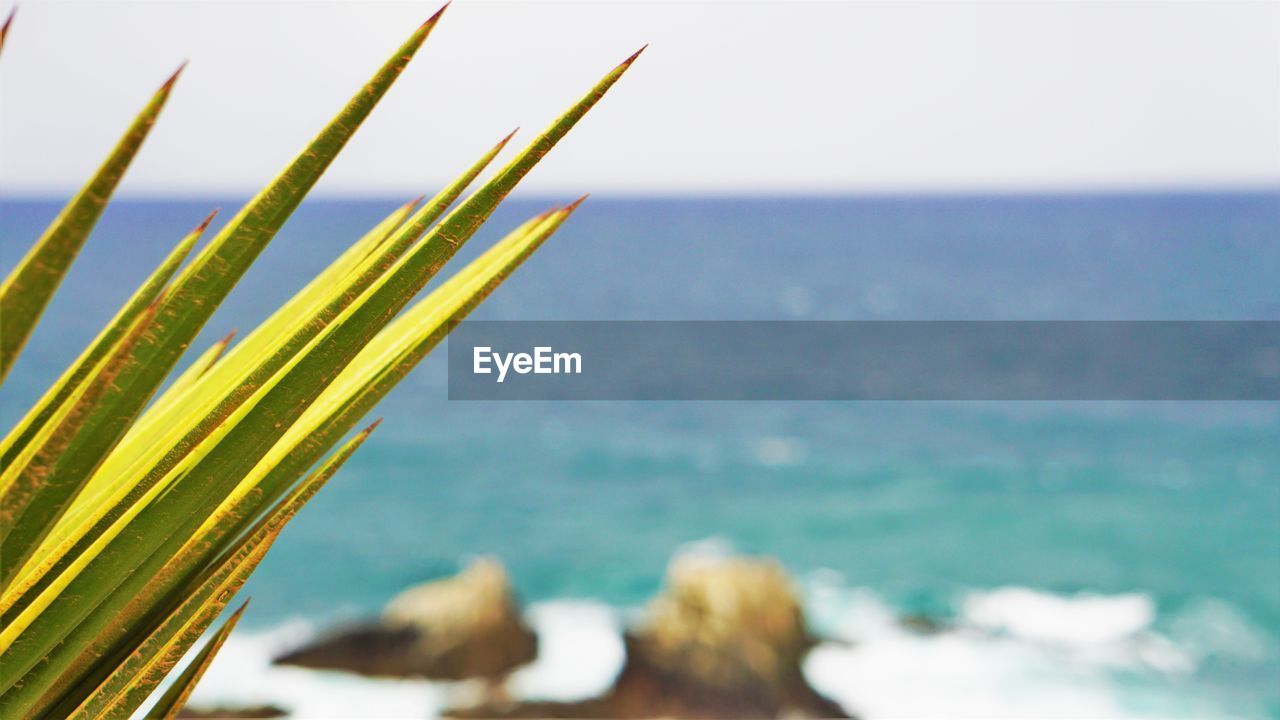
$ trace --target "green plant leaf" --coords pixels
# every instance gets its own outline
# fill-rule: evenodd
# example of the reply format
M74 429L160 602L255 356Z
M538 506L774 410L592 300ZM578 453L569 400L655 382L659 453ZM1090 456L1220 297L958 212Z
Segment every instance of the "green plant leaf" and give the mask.
M15 579L12 593L0 597L0 617L11 617L14 612L19 612L63 570L92 544L148 487L130 488L121 483L120 464L112 465L112 458L148 458L148 452L159 454L169 467L180 458L178 453L162 442L171 442L151 436L136 438L139 428L136 423L122 442L92 477L59 523L36 551L40 562L21 569ZM185 428L181 412L176 416L169 416L165 410L178 403L184 410L194 403L186 391L211 369L230 341L230 334L208 350L160 396L143 418L159 415L170 425ZM363 245L376 243L401 223L417 203L412 202L394 211L336 261L337 270L332 266L315 280L335 282L355 258L347 257Z
M296 479L344 435L461 321L563 224L581 200L567 208L545 213L521 225L401 316L372 340L247 477L236 495L229 499L230 508L222 509L209 518L199 535L235 534L235 528L254 516L256 506L271 502L285 492Z
M122 370L111 392L107 394L61 456L49 475L82 478L92 474L128 428L218 305L327 167L396 78L435 25L438 14L420 28L285 171L232 219L179 277L160 308L155 327L136 348L132 361Z
M246 600L206 643L183 671L164 692L153 707L148 710L146 717L161 720L172 720L184 706L192 691L235 626L248 604Z
M31 444L29 459L5 486L2 494L4 523L0 523L0 546L4 562L0 564L3 580L0 586L6 586L64 511L69 501L80 488L84 481L56 482L51 480L48 470L66 450L88 418L92 417L101 398L108 393L136 347L153 325L158 302L154 303L135 319L125 336L118 341L110 354L100 360L91 373L91 379L80 386Z
M65 403L101 360L117 343L138 316L158 298L213 218L212 213L198 226L186 235L126 302L101 332L0 443L0 468L8 469L34 436ZM0 494L7 485L0 478Z
M158 90L136 118L106 160L90 180L65 207L0 286L0 383L4 380L65 274L92 230L116 187L151 129L183 68L179 68Z
M20 564L10 586L0 589L0 717L128 717L227 605L284 525L369 433L361 433L303 480L298 481L372 405L565 221L576 205L546 213L522 225L416 304L409 304L521 180L627 70L635 55L615 69L485 184L446 216L447 210L502 147L503 143L419 210L410 205L391 214L235 347L224 340L197 358L148 409L148 403L216 308L304 197L436 25L437 12L400 50L285 171L244 207L156 297L96 359L92 344L80 375L72 371L28 426L0 444L0 459L11 446L13 463L0 465L0 486L24 491L17 527L5 531L30 561ZM238 611L160 701L155 713L162 718L177 711L239 616Z
M144 494L193 447L217 427L249 395L246 389L258 386L327 322L326 317L317 322L309 317L318 297L333 290L373 248L383 245L387 235L404 223L418 201L414 201L392 213L224 358L209 378L202 377L188 389L223 382L226 390L206 392L201 399L193 398L180 385L166 393L130 430L119 452L112 452L95 476L105 476L106 491L115 492L117 500L100 503L102 492L91 492L75 523L67 524L57 542L53 558L38 569L44 575L65 565L60 556L80 551ZM409 222L431 222L442 213L503 147L508 136L456 181L410 218ZM280 334L295 336L258 369L246 376L235 357L278 344ZM24 583L24 596L2 606L24 608L31 590L41 590L46 578L36 577ZM420 43L439 16L438 12L411 41ZM120 483L119 475L134 477L142 471L146 476L134 483ZM202 421L192 424L189 416L204 414ZM356 293L349 291L344 300L348 303ZM80 536L68 541L68 534Z
M456 180L406 219L396 212L344 254L229 353L224 363L183 397L172 413L156 407L144 415L127 438L117 464L109 460L103 474L139 479L124 485L134 500L167 473L262 385L316 336L371 283L384 273L416 238L445 211L491 161L510 138L509 134ZM192 423L190 417L204 415L198 422ZM401 209L406 215L413 206ZM379 238L385 227L386 237Z
M231 549L220 558L183 597L181 603L121 662L112 664L112 673L71 712L78 697L64 699L62 707L54 709L54 714L77 720L131 716L225 607L257 566L286 525L307 502L317 493L368 437L376 427L374 423L349 440L285 498L279 502Z
M126 366L63 454L52 473L82 478L92 473L135 418L179 356L240 276L295 208L411 59L439 20L439 12L420 27L339 114L272 184L241 210L175 282L174 291L165 297L152 329L134 348L132 364ZM0 630L0 649L7 661L0 665L0 715L22 715L39 709L46 697L74 686L79 672L92 664L93 656L74 643L66 643L67 635L123 577L110 562L96 562L90 567L111 569L105 579L94 575L89 595L54 592L60 602L35 602ZM170 518L184 523L186 517Z
M237 568L244 577L253 569L234 564L242 557L261 558L280 527L308 501L376 426L376 422L347 443L298 486L291 488L285 498L244 534L233 552L226 553L196 582L176 595L187 599L131 657L129 663L109 679L71 717L82 719L101 716L103 709L121 707L131 713L186 649L167 639L176 636L175 626L183 622L193 623L181 632L189 647L217 613L204 610L203 626L195 622L194 613L208 597L222 597L224 605L239 585L228 590L224 577ZM440 319L429 329L420 320L433 314L426 312L428 306L452 297L457 301L445 304L444 317L455 321L477 304L562 224L575 207L544 214L518 228L396 322L417 328L417 335L401 334L406 340L413 338L420 342L399 342L406 350L416 352L416 359L405 353L395 358L382 351L368 356L371 363L392 373L376 373L377 388L365 380L368 373L356 374L366 391L361 407L342 415L342 420L360 416L402 377L431 348L422 342L431 335L434 345L442 336ZM322 419L316 423L324 438L308 438L307 446L314 448L318 442L328 442L334 435L334 427ZM146 672L138 670L139 658L155 651L148 649L169 642L163 655L154 653L152 664ZM126 678L150 678L149 685L133 687ZM227 518L215 516L207 524L222 525Z
M67 520L56 529L41 554L48 560L41 572L56 571L66 554L79 552L99 534L103 519L112 520L111 512L121 507L121 491L127 490L118 479L128 471L121 468L139 465L157 452L166 458L179 455L169 446L177 440L145 433L146 428L164 422L170 429L187 427L182 415L190 415L195 401L189 390L202 380L229 345L229 336L212 348L167 388L130 429L118 446L94 475L88 487L68 513ZM372 247L404 221L418 201L412 201L391 213L308 285L308 289L329 285L337 281L367 245ZM264 340L263 330L277 332L272 321L279 315L300 312L296 296L250 335L249 342ZM27 589L39 587L38 578L30 578L24 583ZM69 547L68 540L73 538L76 544ZM0 613L7 609L8 605L0 605Z
M147 616L151 608L199 568L202 556L199 550L219 546L219 540L205 536L192 537L193 529L182 523L184 518L209 516L237 486L242 478L369 339L392 318L451 254L464 242L522 176L597 102L634 60L634 55L610 73L501 172L425 236L388 274L380 278L303 352L227 419L208 452L175 469L183 479L141 510L131 523L82 575L71 581L67 592L77 600L99 597L101 605L76 618L78 624L68 637L76 644L96 627L102 636L92 644L94 654L109 652L131 620ZM131 575L108 594L100 588L133 570ZM189 550L182 549L189 542L195 546Z
M88 404L105 392L104 380L94 374L109 369L117 375L128 355L117 352L122 340L141 315L155 306L167 283L187 256L212 218L212 214L184 238L117 313L107 326L3 441L4 460L0 474L0 591L8 586L32 551L61 515L84 483L56 486L45 482L53 459L89 415ZM111 352L116 353L113 363L103 362ZM88 393L86 383L95 384L95 390Z
M153 403L151 410L158 410L174 402L183 395L184 391L193 385L211 369L224 355L236 335L237 331L233 330L208 348L185 369Z
M20 579L19 596L0 602L0 616L9 617L25 608L69 563L85 551L199 443L250 395L247 391L261 384L392 263L404 249L448 208L509 141L514 132L499 142L457 179L410 216L420 199L406 204L383 220L237 346L209 377L186 393L181 386L181 379L148 410L95 475L96 487L91 487L50 541L40 564ZM151 468L137 482L121 482L121 477L132 477L149 463ZM267 360L251 369L255 351L258 356L267 355ZM370 262L374 246L380 248L378 262ZM402 226L409 228L391 240L389 236ZM207 413L193 426L191 415ZM293 337L281 345L280 336Z

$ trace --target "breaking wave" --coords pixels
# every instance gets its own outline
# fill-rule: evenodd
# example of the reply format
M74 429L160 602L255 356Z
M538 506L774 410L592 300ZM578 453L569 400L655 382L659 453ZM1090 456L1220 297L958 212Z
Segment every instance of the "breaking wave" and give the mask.
M934 629L912 629L902 624L900 611L870 589L845 587L833 573L816 573L805 586L812 621L824 640L807 659L805 670L812 685L863 718L1091 718L1268 717L1267 707L1243 704L1238 695L1208 691L1195 679L1203 664L1222 657L1275 666L1275 641L1224 601L1208 599L1192 603L1158 631L1156 605L1146 594L1058 595L1018 586L966 592L954 599L956 613ZM313 637L317 629L308 621L294 620L267 631L234 633L191 698L193 707L274 704L301 718L423 718L467 697L473 689L464 684L360 678L352 675L270 665L271 658ZM541 640L539 660L514 674L510 688L517 697L565 700L589 697L608 688L625 659L620 635L624 617L635 611L586 600L559 600L533 604L528 615Z

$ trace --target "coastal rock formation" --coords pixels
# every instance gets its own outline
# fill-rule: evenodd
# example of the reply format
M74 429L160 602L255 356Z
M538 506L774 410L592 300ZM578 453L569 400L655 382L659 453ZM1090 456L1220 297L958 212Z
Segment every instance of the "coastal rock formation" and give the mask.
M519 605L503 567L493 559L478 560L456 576L423 584L406 591L389 602L380 619L334 633L276 659L275 663L313 668L343 670L364 675L449 680L480 678L499 684L512 670L536 658L537 638L521 617Z
M678 559L670 567L665 592L650 603L645 621L632 632L633 647L655 667L676 669L699 684L736 688L750 683L767 685L779 692L792 680L789 673L798 672L801 659L814 643L806 628L803 611L782 568L774 561L737 558L703 558L695 556Z
M773 560L687 556L674 561L668 572L667 587L647 608L645 619L625 636L626 661L612 688L604 696L579 703L526 703L451 710L448 714L457 717L760 718L795 717L848 717L841 707L812 690L802 673L802 660L816 642L808 632L802 606L784 570Z
M803 658L816 643L808 631L803 608L784 570L776 561L745 558L709 558L690 556L676 559L668 572L666 589L648 608L646 620L626 637L627 661L610 695L624 715L688 717L844 717L842 709L810 688L802 673Z

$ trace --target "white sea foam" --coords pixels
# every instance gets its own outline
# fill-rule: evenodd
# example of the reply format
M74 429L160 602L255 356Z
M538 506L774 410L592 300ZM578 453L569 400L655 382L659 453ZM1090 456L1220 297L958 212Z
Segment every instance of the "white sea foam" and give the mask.
M1156 609L1148 597L1136 594L1059 596L1020 587L971 592L957 599L954 627L935 634L918 634L903 628L896 609L870 590L844 588L836 575L816 574L805 586L812 621L828 639L811 653L804 669L815 687L865 718L1134 718L1225 717L1227 712L1187 693L1174 691L1203 658L1213 655L1248 659L1274 651L1265 636L1225 602L1206 599L1174 618L1169 638L1153 630ZM297 620L267 632L235 632L196 691L191 703L202 706L274 703L303 718L424 718L457 700L464 690L456 686L422 681L372 680L344 674L271 666L270 658L305 641L315 631L306 623ZM540 636L540 659L513 675L511 689L520 698L568 700L592 696L606 689L623 664L620 612L598 602L565 600L531 605L528 617ZM1135 685L1134 676L1168 681Z
M1229 715L1204 697L1167 690L1195 669L1196 654L1152 629L1156 616L1153 601L1139 594L1060 596L1019 587L971 593L960 599L955 627L933 634L919 634L903 627L895 610L870 591L841 589L828 574L810 582L810 602L816 618L824 619L833 640L817 647L806 660L806 674L815 687L866 718L1126 718L1225 717ZM1134 682L1136 676L1153 682Z
M271 704L288 710L293 717L312 719L333 718L423 718L435 716L444 707L467 698L473 690L465 685L422 681L365 678L349 674L271 665L271 659L314 638L316 629L308 622L296 620L266 632L234 632L190 698L193 707L237 706ZM624 652L617 612L602 603L568 600L531 605L527 617L540 638L539 658L513 675L511 689L520 697L556 700L571 700L590 697L607 689L622 666Z
M972 594L962 602L962 618L974 626L1031 640L1077 647L1111 643L1129 638L1149 627L1156 617L1155 605L1148 596L1136 593L1108 596L1090 594L1062 597L1019 587L1008 587L989 592Z
M430 682L364 678L347 674L271 665L272 658L314 637L314 627L299 619L267 632L236 632L232 634L193 693L190 702L193 707L241 706L271 704L289 711L293 717L313 719L330 718L418 718L435 716L445 703L445 687Z
M519 696L562 701L582 699L600 694L610 686L622 667L625 652L621 638L621 625L617 613L607 605L586 601L560 601L532 605L527 615L539 638L538 660L512 675L512 688Z

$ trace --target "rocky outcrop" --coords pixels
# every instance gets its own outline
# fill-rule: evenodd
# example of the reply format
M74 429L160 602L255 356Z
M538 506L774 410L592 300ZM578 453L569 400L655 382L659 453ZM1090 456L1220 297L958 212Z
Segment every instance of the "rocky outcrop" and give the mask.
M456 576L411 588L389 602L379 619L334 633L276 659L275 663L322 669L344 670L365 675L444 680L479 678L499 683L512 670L536 658L537 638L521 617L520 608L505 571L498 562L482 558Z
M721 717L844 717L839 706L822 697L809 686L802 673L803 658L816 643L808 631L803 609L786 573L776 561L745 558L707 558L692 556L677 559L670 567L665 592L651 603L645 621L626 636L627 661L610 695L622 716Z
M454 717L761 718L792 717L848 717L841 707L812 690L802 673L802 659L816 642L808 631L803 610L786 572L775 561L745 558L709 558L695 556L678 558L669 569L666 590L648 606L644 620L625 635L626 663L610 691L602 697L579 703L529 703L450 710Z
M848 717L841 707L810 688L801 670L804 657L817 641L808 631L804 611L791 581L778 563L768 559L695 556L678 557L669 568L664 591L648 605L643 619L625 634L626 662L611 688L603 696L580 702L513 702L501 692L502 680L515 668L536 659L537 639L524 622L505 570L493 560L479 560L457 576L412 588L393 599L376 620L332 634L276 660L280 664L350 671L366 675L454 680L481 678L484 689L480 703L447 711L448 716L463 718L537 717L580 718L713 718Z

